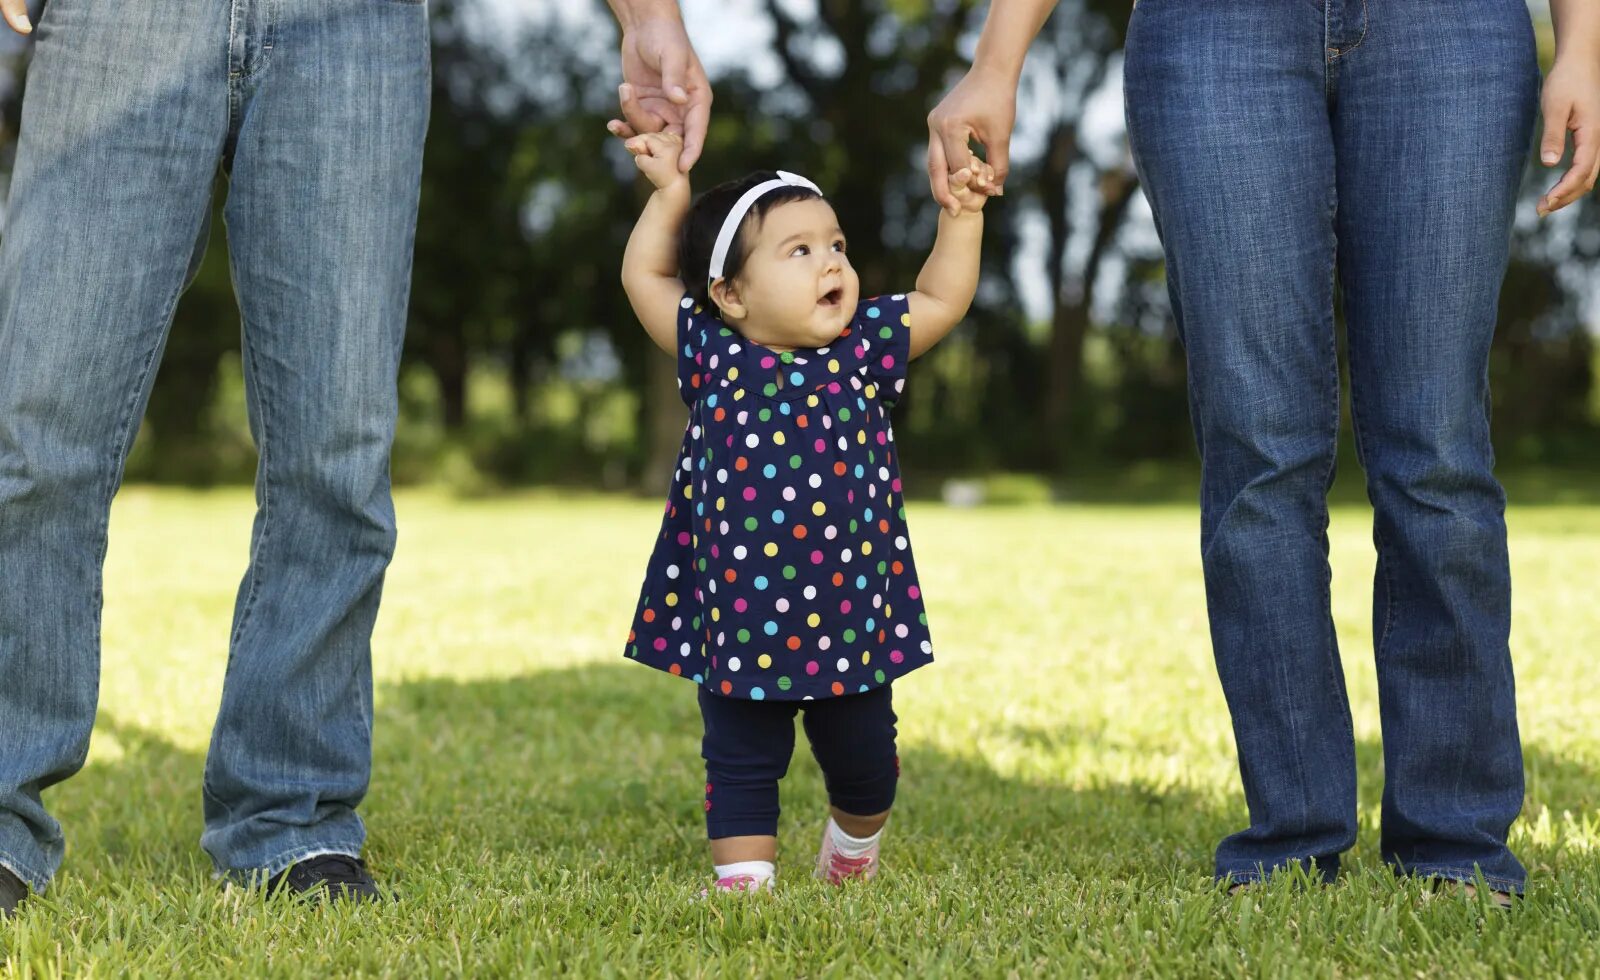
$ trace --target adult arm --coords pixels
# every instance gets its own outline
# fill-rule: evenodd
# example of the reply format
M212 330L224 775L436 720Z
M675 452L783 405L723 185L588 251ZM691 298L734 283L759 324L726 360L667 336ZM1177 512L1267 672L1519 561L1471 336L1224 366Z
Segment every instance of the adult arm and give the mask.
M624 82L618 89L622 119L612 119L608 125L609 131L625 140L639 134L667 131L682 137L684 146L678 162L685 174L702 154L713 96L705 72L686 35L677 0L607 0L622 30L621 57Z
M1540 147L1541 162L1549 168L1558 165L1565 152L1568 132L1572 133L1573 151L1571 167L1537 205L1541 217L1573 203L1594 188L1600 169L1600 5L1591 0L1551 0L1550 4L1555 31L1556 55L1554 64L1544 84L1542 96L1543 132Z
M972 166L970 140L975 139L984 147L986 161L993 170L993 180L983 185L986 194L1000 195L1009 169L1009 142L1014 122L1016 94L1026 53L1058 0L992 0L970 70L930 113L927 167L932 195L949 214L956 215L961 207L951 192L947 175Z

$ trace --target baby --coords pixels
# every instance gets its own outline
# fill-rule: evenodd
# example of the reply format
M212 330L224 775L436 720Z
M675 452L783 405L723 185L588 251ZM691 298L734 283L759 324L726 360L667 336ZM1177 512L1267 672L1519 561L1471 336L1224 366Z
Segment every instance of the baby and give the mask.
M672 134L644 134L625 141L638 166L655 188L628 242L621 276L631 304L652 340L677 358L679 387L691 416L627 646L628 657L699 684L706 768L705 811L718 892L747 892L773 887L781 781L792 757L797 712L825 778L831 807L816 865L817 875L833 883L873 877L899 774L891 682L932 660L932 648L908 533L890 411L904 388L907 364L942 339L966 314L978 281L987 167L979 160L949 178L960 209L940 214L937 240L912 292L862 300L839 217L814 183L788 172L760 172L713 188L691 202L689 179L679 171L680 140Z

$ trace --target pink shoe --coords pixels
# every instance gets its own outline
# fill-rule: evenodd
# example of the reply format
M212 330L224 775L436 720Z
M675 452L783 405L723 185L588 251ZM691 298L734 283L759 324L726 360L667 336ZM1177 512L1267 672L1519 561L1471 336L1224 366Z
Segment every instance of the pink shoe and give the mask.
M871 880L879 870L879 845L876 841L865 854L854 858L845 856L835 848L832 832L833 825L831 819L825 829L817 860L815 876L834 885L840 885L849 880Z

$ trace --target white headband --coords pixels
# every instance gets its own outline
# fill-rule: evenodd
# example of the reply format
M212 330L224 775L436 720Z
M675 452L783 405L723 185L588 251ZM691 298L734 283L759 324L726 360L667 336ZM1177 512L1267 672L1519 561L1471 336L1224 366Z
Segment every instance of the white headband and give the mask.
M785 187L804 187L820 195L821 191L813 182L796 174L779 170L777 178L760 183L743 194L728 213L716 239L709 265L709 283L722 278L729 248L736 233L745 216L758 199L771 191Z

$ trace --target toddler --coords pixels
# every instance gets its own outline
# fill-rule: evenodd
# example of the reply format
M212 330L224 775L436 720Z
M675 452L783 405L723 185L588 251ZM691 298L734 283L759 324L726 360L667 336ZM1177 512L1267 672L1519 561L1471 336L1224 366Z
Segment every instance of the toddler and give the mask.
M834 884L873 877L879 866L879 839L893 803L899 774L891 682L932 660L932 648L907 529L890 410L904 388L907 363L941 340L966 314L978 280L985 184L993 173L979 160L949 178L960 210L941 213L936 242L912 292L862 300L839 217L814 183L786 172L760 172L713 188L691 202L690 181L679 170L680 138L666 133L633 136L625 144L655 188L628 242L621 277L633 309L653 340L677 359L679 388L691 416L625 653L632 659L697 683L704 726L705 811L718 892L770 889L775 877L780 782L793 754L797 712L825 778L831 807L816 865L816 874Z

